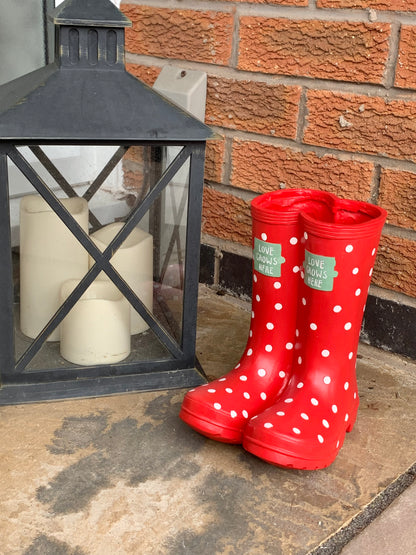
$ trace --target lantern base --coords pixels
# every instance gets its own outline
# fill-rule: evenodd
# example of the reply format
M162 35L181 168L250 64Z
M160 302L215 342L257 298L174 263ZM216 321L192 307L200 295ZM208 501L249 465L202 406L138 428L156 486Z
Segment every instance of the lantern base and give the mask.
M72 399L77 398L88 398L146 391L189 388L201 385L208 381L198 362L196 367L178 370L143 373L133 375L67 380L46 383L24 384L3 384L0 388L0 406Z

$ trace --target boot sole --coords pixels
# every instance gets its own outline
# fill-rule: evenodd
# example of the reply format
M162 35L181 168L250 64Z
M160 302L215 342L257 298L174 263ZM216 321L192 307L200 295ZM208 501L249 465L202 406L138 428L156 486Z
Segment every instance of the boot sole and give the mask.
M273 449L268 445L262 443L244 436L243 444L243 448L250 453L271 464L280 467L297 469L302 470L316 470L328 467L335 459L338 453L339 449L322 459L317 460L311 459L305 459L293 454L293 455L282 452L277 449Z
M193 429L203 435L218 442L234 444L241 444L243 440L243 430L220 425L204 419L200 415L196 415L189 411L189 410L182 407L179 414L180 418Z

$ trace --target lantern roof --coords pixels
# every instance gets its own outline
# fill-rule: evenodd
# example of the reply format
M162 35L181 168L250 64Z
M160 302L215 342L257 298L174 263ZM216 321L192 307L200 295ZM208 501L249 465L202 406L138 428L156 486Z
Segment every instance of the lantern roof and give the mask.
M58 6L50 13L49 17L55 24L64 25L102 26L107 27L124 27L131 26L131 21L109 0L102 0L99 2L92 0L67 0Z
M55 62L0 86L0 142L10 142L18 144L110 144L117 143L132 144L139 142L180 144L206 140L218 137L210 128L139 80L126 71L124 60L124 31L131 21L109 0L66 0L49 15L56 27Z

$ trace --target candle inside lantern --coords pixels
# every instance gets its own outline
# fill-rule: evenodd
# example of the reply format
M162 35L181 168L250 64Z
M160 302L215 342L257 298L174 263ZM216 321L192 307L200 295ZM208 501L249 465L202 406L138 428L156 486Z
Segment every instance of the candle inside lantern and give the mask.
M152 311L153 305L153 236L137 227L129 235L111 259L110 261L112 265L140 299L149 311ZM103 252L125 224L121 222L115 222L102 228L90 236L99 249ZM148 329L148 325L139 315L133 307L130 307L131 329L131 335L140 333ZM101 272L97 278L101 280L107 280L109 279L105 273ZM94 261L90 257L90 266Z
M36 338L58 309L60 305L60 290L63 282L71 278L82 278L88 270L88 254L71 232L42 197L35 195L28 195L23 198L20 204L20 326L23 333L30 338ZM86 200L77 197L61 199L62 203L85 232L88 233L88 204ZM59 341L59 326L50 335L47 341Z
M61 336L60 351L63 358L75 364L84 365L109 364L119 362L129 356L131 347L130 338L130 312L128 302L111 282L95 280L81 297L61 323ZM65 300L78 284L80 280L69 280L63 284L61 292L61 303Z

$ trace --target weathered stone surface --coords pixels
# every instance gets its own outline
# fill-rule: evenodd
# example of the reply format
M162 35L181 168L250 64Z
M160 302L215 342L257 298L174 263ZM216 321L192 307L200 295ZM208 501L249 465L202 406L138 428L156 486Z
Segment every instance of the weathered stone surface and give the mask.
M161 555L231 553L304 555L346 523L415 462L416 442L416 371L414 365L363 347L358 364L358 378L361 401L357 423L333 465L323 471L307 472L285 470L267 464L243 451L241 447L217 443L199 436L179 420L178 413L184 391L140 393L102 398L1 407L2 443L0 461L0 509L1 551L8 555L83 555L116 553L122 555ZM218 376L228 371L238 360L244 348L250 317L248 310L228 298L202 290L199 307L198 356L209 375ZM391 553L400 553L393 545Z

